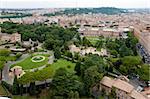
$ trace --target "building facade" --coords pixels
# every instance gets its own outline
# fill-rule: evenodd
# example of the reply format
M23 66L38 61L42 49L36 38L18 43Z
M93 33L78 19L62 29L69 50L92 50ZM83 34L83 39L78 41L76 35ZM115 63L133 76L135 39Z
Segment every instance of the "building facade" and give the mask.
M10 34L4 33L0 33L0 41L8 42L12 43L21 42L21 34L17 33Z
M133 86L126 81L122 80L118 78L113 79L109 77L105 76L100 82L100 90L105 90L106 94L109 95L114 87L117 99L148 99L147 97L143 95L139 92L136 91Z

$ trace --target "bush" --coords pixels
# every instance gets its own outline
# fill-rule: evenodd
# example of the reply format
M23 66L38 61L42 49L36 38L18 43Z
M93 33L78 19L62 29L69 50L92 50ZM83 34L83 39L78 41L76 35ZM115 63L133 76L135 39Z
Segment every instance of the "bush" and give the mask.
M17 59L21 57L22 55L22 53L17 53L16 56Z
M9 55L11 51L7 49L0 49L0 56L8 56Z
M12 92L12 86L4 81L3 80L1 84L7 88L8 90L8 91Z
M68 64L67 68L71 68L70 64L69 66Z
M57 59L54 59L54 62L57 62Z
M44 69L33 72L26 72L26 74L25 74L20 78L18 80L19 83L22 84L26 84L37 81L43 81L52 77L53 75L53 68L52 70L51 66L49 66L45 68Z

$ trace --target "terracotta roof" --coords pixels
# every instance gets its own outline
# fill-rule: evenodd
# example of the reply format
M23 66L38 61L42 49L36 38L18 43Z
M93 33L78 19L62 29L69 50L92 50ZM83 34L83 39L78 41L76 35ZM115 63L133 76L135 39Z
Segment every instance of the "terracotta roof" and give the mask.
M101 85L102 84L108 87L112 87L112 86L116 87L116 88L124 91L129 93L130 92L134 89L134 87L128 83L122 80L118 79L112 79L108 77L105 76L101 81Z
M124 81L119 79L112 79L109 77L105 76L105 78L104 76L100 83L103 85L104 85L110 88L114 87L123 91L127 92L129 96L134 98L137 99L146 99L146 97L139 92L136 91L132 85L127 82Z
M132 97L136 99L146 99L146 97L144 97L141 93L136 91L137 90L133 90L130 95Z
M104 76L100 83L106 86L111 88L114 82L115 81L110 78L105 76L105 78Z
M113 86L119 89L129 93L130 92L134 89L134 87L128 83L122 80L118 79L116 79L113 84Z

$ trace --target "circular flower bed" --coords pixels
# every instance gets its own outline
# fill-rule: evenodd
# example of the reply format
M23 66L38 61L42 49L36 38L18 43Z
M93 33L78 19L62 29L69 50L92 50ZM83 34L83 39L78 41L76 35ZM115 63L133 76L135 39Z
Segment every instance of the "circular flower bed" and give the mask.
M36 56L32 57L31 61L34 62L41 62L45 60L45 56L37 55L39 56Z

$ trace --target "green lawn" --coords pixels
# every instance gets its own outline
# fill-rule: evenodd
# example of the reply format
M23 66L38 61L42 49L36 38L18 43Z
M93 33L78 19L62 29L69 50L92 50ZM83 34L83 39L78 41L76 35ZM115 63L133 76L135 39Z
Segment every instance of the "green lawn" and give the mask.
M50 55L46 54L37 54L35 55L33 55L20 62L16 64L12 65L12 67L17 66L21 66L24 70L36 68L47 64L48 62L48 56ZM32 62L31 59L33 56L37 56L36 55L40 55L45 56L45 60L41 62Z
M99 39L99 37L95 37L89 36L91 37L85 37L92 43L90 44L95 45L96 43Z
M58 59L60 60L56 60L58 61L52 64L53 65L48 64L47 67L41 70L40 70L33 72L26 72L26 74L25 74L20 78L18 79L19 83L24 84L25 84L36 81L42 81L46 79L52 78L55 74L55 71L60 68L65 68L69 71L68 72L74 73L75 71L74 72L75 63L73 63L70 61L68 61L64 59Z
M70 72L74 72L75 63L73 63L70 61L68 61L64 59L58 59L60 60L56 60L58 61L54 63L51 65L51 68L55 71L60 68L65 68Z

